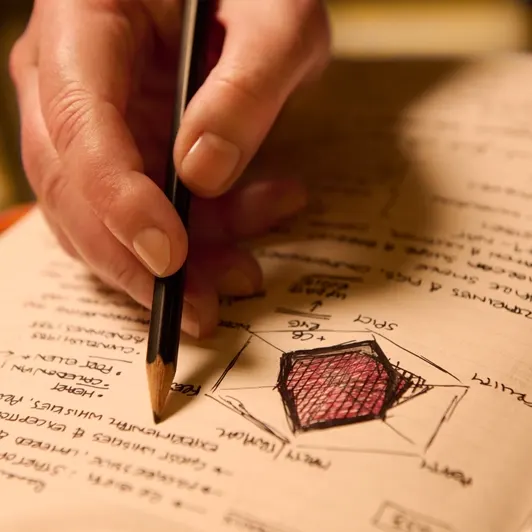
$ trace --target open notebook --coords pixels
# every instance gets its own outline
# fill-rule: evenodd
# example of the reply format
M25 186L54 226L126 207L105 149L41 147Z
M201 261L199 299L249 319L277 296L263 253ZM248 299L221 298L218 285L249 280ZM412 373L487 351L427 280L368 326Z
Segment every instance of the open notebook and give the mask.
M334 64L321 84L309 89L290 104L256 162L301 173L317 198L305 216L253 245L266 271L265 293L246 300L224 300L218 336L203 343L184 342L171 400L172 417L155 428L152 421L144 365L149 314L101 285L59 250L37 210L0 240L0 529L11 532L46 531L350 532L525 532L532 509L532 104L532 59L511 55L463 64Z

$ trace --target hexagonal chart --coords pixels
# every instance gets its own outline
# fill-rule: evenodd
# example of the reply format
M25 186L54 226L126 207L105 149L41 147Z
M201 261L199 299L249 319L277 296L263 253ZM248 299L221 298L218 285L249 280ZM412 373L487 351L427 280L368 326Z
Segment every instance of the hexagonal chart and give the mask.
M313 338L306 349L297 349L303 343L289 331L251 332L248 341L230 362L211 391L210 396L262 430L286 443L293 443L301 447L374 452L419 456L429 448L445 424L449 422L457 406L469 389L455 376L427 359L400 346L383 336L367 331L327 331L327 346L322 345L323 339Z

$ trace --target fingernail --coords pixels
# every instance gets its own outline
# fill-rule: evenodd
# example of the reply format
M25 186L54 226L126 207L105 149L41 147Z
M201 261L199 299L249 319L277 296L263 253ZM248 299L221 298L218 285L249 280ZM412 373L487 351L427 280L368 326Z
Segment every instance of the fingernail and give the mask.
M238 147L216 135L209 133L204 133L193 146L184 158L181 164L181 171L182 177L192 182L196 188L203 189L210 192L216 192L224 189L230 184L237 165L240 159L241 154Z
M224 274L219 280L218 287L219 292L224 295L232 295L234 296L249 295L254 292L254 287L250 280L240 271L236 269L231 269Z
M166 272L170 264L170 242L168 236L157 228L147 228L138 233L133 242L133 246L137 254L150 270L156 275L161 276Z
M183 305L182 320L181 326L184 331L191 336L195 338L199 338L200 334L200 328L198 316L196 310L193 305L188 302L189 301L184 301Z
M282 219L287 218L295 214L304 208L307 204L307 198L305 194L297 193L289 194L282 197L272 205L273 215L278 219Z

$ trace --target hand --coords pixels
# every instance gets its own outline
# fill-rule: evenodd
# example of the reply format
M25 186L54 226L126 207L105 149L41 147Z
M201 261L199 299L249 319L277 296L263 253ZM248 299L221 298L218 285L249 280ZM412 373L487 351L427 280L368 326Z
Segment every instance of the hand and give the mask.
M11 52L10 71L16 87L21 114L23 166L44 214L61 245L70 255L81 260L104 282L125 292L142 305L151 307L154 275L165 276L177 271L188 256L188 279L182 329L198 338L212 333L218 321L218 294L247 295L261 289L261 269L251 255L237 248L237 240L263 232L305 206L305 193L298 183L287 180L265 180L240 187L233 186L258 149L290 94L302 83L320 73L328 61L329 35L325 10L319 0L222 0L217 15L226 32L222 53L207 80L188 107L174 149L174 161L184 182L197 197L192 204L189 237L176 213L160 188L165 170L173 107L179 22L182 4L179 0L36 0L28 27Z

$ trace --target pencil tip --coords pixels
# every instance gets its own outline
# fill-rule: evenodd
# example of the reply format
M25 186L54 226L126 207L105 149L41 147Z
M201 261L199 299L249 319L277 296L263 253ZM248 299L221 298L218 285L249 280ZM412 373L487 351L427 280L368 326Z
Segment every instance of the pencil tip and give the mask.
M153 415L154 423L157 424L162 421L162 416L167 399L170 392L173 379L175 372L175 364L164 364L158 354L154 363L147 364L149 387L151 404L151 408Z

